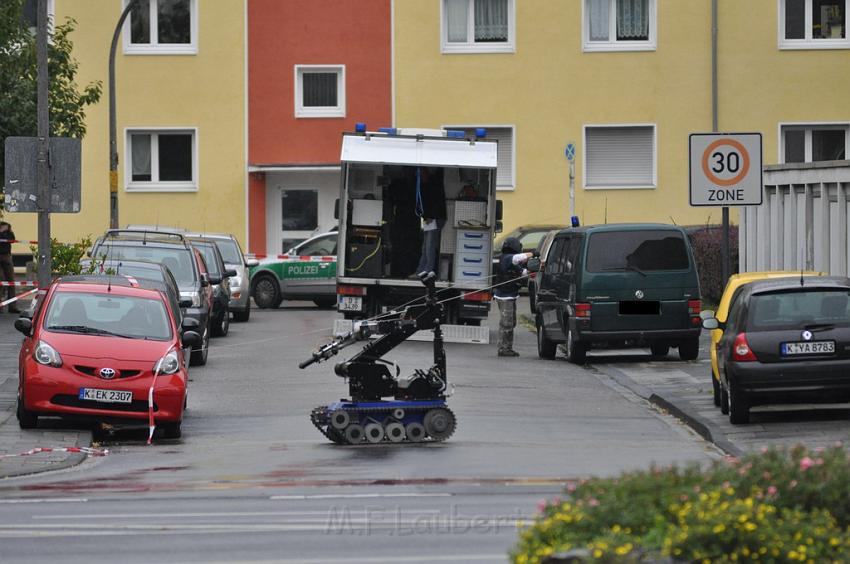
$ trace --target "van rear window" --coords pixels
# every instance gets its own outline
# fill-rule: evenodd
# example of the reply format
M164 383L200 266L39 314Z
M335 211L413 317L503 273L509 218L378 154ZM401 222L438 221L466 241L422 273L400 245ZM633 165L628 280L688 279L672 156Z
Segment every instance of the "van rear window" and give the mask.
M642 230L636 231L600 232L591 234L588 244L586 265L589 272L625 271L629 270L650 271L684 270L690 267L685 242L681 233L667 230Z

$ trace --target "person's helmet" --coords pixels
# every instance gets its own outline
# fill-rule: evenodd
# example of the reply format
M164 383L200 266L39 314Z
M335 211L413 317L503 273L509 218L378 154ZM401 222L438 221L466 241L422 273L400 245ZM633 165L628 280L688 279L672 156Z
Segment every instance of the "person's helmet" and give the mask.
M503 242L502 247L502 253L506 253L515 254L521 253L523 249L521 243L518 238L514 237L509 237Z

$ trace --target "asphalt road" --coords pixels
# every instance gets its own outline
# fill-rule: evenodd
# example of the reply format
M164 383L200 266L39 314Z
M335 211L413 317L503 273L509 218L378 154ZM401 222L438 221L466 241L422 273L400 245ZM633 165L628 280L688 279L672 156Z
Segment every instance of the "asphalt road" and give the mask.
M494 346L450 344L447 349L449 379L456 387L449 404L459 419L456 434L446 443L426 445L336 446L328 442L308 421L311 408L348 395L345 383L333 374L331 362L298 371L296 364L329 338L335 312L292 304L275 311L255 310L248 324L231 324L231 335L213 341L207 367L193 368L183 439L144 445L145 433L125 432L99 438L110 454L67 470L0 482L0 562L26 561L223 562L499 562L516 540L516 522L533 514L540 499L553 497L570 480L668 464L707 463L721 453L673 417L662 412L606 374L596 370L537 359L533 334L517 328L517 348L523 356L515 359L497 358ZM431 343L408 342L388 355L407 373L431 364Z

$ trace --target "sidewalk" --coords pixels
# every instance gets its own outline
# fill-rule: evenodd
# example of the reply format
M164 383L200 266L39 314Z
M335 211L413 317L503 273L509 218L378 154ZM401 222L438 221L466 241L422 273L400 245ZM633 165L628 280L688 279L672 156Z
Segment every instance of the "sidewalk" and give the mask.
M29 430L20 429L15 415L18 378L18 356L22 339L22 335L14 328L14 322L18 315L4 312L0 316L0 479L71 467L85 460L86 454L69 452L44 452L23 456L19 455L35 448L49 448L58 449L74 447L88 447L91 443L91 433L88 429L67 427L58 421L41 421L37 429ZM29 302L23 302L19 306L22 310Z

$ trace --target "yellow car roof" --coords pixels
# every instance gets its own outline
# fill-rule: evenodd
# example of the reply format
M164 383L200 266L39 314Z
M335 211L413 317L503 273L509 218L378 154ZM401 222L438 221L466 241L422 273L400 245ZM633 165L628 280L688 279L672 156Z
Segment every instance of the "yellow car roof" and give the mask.
M825 276L826 272L810 271L754 271L731 275L723 292L715 317L721 322L725 322L727 317L731 299L737 289L744 284L754 281L763 279L789 277L793 277L802 275L807 276Z

